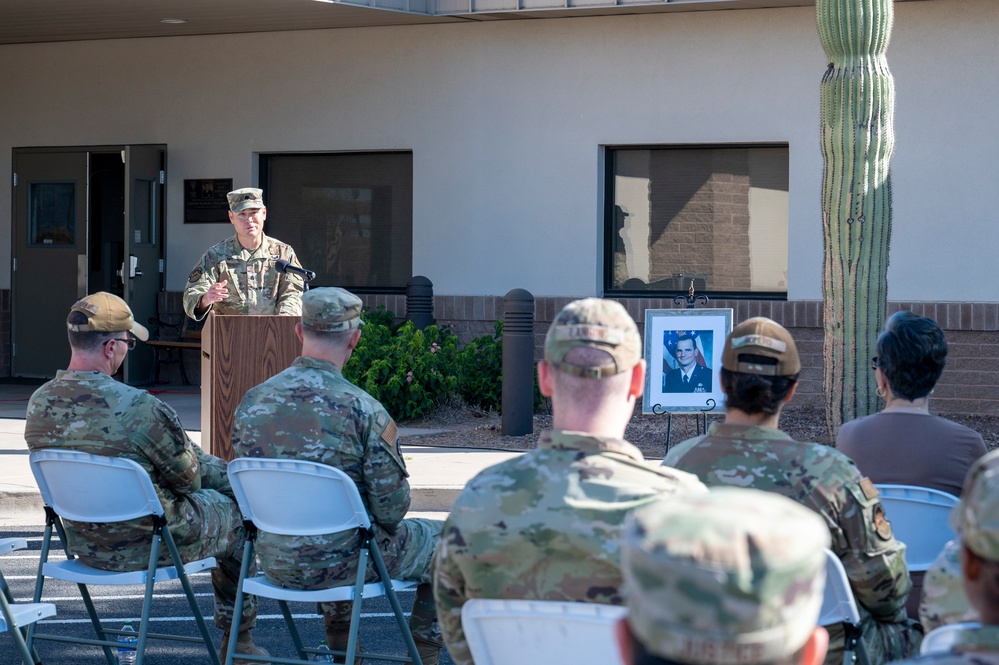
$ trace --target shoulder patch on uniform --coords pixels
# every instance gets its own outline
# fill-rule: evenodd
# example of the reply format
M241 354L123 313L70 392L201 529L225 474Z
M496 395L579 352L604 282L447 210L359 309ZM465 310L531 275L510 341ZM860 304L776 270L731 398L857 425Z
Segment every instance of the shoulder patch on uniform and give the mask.
M859 483L861 489L868 500L877 499L880 495L879 491L874 484L869 478L865 477Z
M387 445L394 447L398 436L398 428L394 421L390 420L388 424L382 432L381 437Z
M885 541L891 540L893 536L891 524L886 517L884 510L880 503L873 508L873 517L874 527L878 537Z
M192 271L189 276L188 281L190 282L194 282L200 278L203 273L202 267L197 265Z

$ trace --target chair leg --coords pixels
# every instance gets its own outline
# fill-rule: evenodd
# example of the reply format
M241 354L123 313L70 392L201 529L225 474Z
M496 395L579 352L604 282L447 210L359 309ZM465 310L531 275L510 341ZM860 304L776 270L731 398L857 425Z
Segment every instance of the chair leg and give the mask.
M140 624L136 649L136 665L144 665L144 649L147 640L151 610L152 597L160 546L161 534L154 533L151 545L149 564L147 569L146 582L140 618Z
M410 654L414 665L423 665L409 626L405 619L405 616L391 583L391 579L388 573L383 559L375 541L372 539L368 541L368 546L377 571L385 588L387 596L389 600Z
M233 665L239 628L244 600L244 594L243 587L254 555L252 539L247 538L244 545L243 556L234 607L233 617L229 631L229 641L224 661L225 665Z
M308 654L304 651L305 647L299 632L296 626L291 612L287 602L283 600L278 600L278 604L283 617L292 639L295 649L298 654L300 659L307 662L309 659Z
M28 649L26 642L27 629L16 625L10 605L15 602L1 571L0 574L0 591L2 595L0 599L0 607L9 632L25 665L34 665L41 662L34 649Z
M172 536L167 527L163 526L162 534L174 564L178 571L178 576L190 606L198 628L209 654L212 665L221 665L220 660L202 613L199 607L188 577L183 566L183 562Z
M351 617L348 638L347 650L345 658L345 665L354 665L358 647L360 623L360 617L363 600L363 590L365 582L367 563L367 548L362 541L357 564L357 573L351 611Z

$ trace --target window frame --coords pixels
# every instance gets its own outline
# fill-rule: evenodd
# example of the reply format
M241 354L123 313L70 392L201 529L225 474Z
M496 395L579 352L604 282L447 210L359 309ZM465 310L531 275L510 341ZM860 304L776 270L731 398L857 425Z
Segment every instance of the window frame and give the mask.
M602 280L602 291L605 297L639 298L672 298L689 293L687 289L679 290L627 289L613 287L614 275L614 247L615 167L614 152L628 150L637 151L642 150L657 151L702 150L756 148L782 148L788 150L788 158L790 163L790 144L786 142L748 142L653 144L607 144L602 146L603 158L603 210L602 229L603 233ZM719 300L767 300L788 301L788 291L728 291L708 289L696 292ZM790 209L787 221L788 233L790 229ZM790 181L787 187L790 193Z

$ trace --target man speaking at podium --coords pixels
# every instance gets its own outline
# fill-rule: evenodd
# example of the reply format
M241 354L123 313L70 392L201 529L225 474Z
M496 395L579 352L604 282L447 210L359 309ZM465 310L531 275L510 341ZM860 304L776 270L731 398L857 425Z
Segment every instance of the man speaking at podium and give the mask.
M229 218L235 229L235 235L215 245L206 252L190 274L184 294L184 308L187 315L195 320L203 320L211 309L217 314L286 315L300 316L304 281L300 273L294 273L292 268L302 269L291 246L264 235L263 230L266 214L261 188L241 188L228 193ZM288 267L288 271L280 270L279 263Z

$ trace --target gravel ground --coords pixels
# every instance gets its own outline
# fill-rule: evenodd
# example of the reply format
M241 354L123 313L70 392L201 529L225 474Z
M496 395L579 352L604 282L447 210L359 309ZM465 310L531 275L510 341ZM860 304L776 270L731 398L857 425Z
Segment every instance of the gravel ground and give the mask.
M453 406L439 409L435 414L425 419L403 423L405 426L446 430L442 433L410 437L405 440L406 445L417 445L505 450L526 450L535 448L538 433L551 427L551 414L534 414L534 433L523 436L502 436L502 420L500 414ZM639 405L626 432L626 439L638 446L647 458L661 458L665 454L667 415L642 415ZM826 427L824 410L816 408L796 407L791 405L782 412L780 428L798 440L831 444ZM992 449L999 445L999 417L952 415L951 419L972 428L981 433L988 448ZM669 444L674 445L697 434L697 417L684 415L673 415ZM723 419L720 414L707 416L708 423Z

